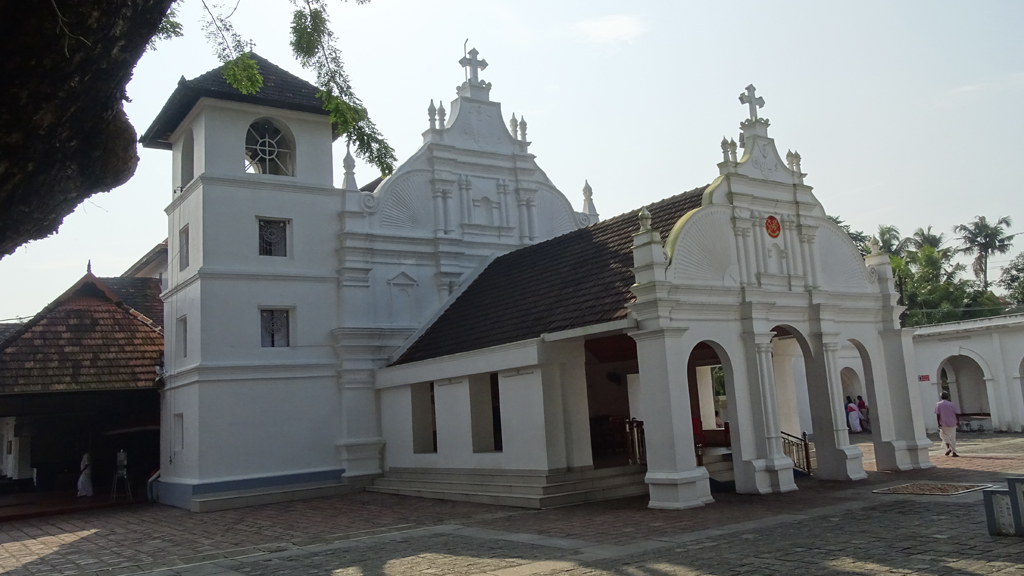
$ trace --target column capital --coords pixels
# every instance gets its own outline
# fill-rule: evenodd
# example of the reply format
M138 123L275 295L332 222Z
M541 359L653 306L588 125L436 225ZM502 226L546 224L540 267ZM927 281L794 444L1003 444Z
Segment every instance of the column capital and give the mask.
M627 334L638 342L659 339L681 339L690 328L685 327L661 327L652 329L638 330Z

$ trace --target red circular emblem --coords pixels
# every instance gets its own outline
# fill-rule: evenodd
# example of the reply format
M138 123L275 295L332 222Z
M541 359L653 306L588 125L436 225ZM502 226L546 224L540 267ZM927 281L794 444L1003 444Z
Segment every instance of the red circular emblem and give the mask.
M765 227L766 231L771 238L776 238L780 235L781 229L781 224L779 220L774 216L768 216L765 223Z

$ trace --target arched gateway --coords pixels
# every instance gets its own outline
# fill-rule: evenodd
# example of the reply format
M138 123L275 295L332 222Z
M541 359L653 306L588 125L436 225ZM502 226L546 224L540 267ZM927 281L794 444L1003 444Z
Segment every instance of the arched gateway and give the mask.
M783 161L768 133L769 122L755 113L762 102L751 85L741 99L750 105L750 118L741 122L741 145L723 139L719 176L712 184L495 259L425 327L393 356L392 365L376 372L389 467L430 480L436 494L459 491L454 480L447 484L442 469L481 474L475 488L501 493L526 474L556 494L560 481L593 479L598 471L611 490L576 490L564 498L592 499L616 496L615 474L607 467L617 445L609 431L620 425L624 449L637 447L636 428L644 430L646 478L652 508L686 508L712 502L712 487L733 481L738 492L759 494L795 490L792 459L783 438L812 432L818 478L853 481L865 477L860 450L850 444L844 400L843 369L870 406L872 436L879 470L902 470L931 467L918 388L907 383L912 370L910 334L899 328L897 298L888 257L877 249L863 257L843 230L833 224L805 181L799 154L790 152ZM461 391L480 373L492 373L503 423L518 422L503 429L504 452L465 454L455 439L472 435L474 415ZM425 381L459 390L433 407L452 444L426 457L406 452L409 387ZM417 491L409 481L386 476L377 489ZM719 468L722 452L732 459L732 471L725 475ZM623 485L633 460L621 460ZM546 506L543 496L521 505Z

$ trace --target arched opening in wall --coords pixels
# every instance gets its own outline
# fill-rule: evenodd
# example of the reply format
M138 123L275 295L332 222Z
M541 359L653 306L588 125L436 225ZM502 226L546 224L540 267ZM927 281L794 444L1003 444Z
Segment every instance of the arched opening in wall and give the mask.
M732 454L731 422L735 422L735 411L729 400L728 390L732 389L733 372L728 356L722 346L712 341L699 342L691 351L687 363L687 372L692 424L698 464L706 468L714 490L732 489L734 481Z
M806 363L810 355L809 347L804 337L794 327L779 325L771 330L776 334L772 339L772 355L776 393L779 430L786 436L792 438L802 438L804 433L813 434Z
M642 434L642 423L638 428L635 422L642 421L640 400L639 371L636 342L630 336L619 334L584 341L588 409L592 457L594 468L605 468L635 464L640 458L637 434Z
M183 188L189 184L195 177L194 166L194 158L195 154L194 147L194 136L191 128L187 128L183 137L180 153L180 171L179 186Z
M950 399L960 410L960 425L962 430L992 430L991 409L984 368L973 358L966 355L955 355L945 358L939 365L938 376L942 389L950 394Z
M841 369L840 377L841 375L842 391L844 398L854 399L865 394L860 377L853 368L846 366Z
M874 388L873 370L870 357L865 346L857 340L852 339L844 342L839 354L839 360L843 365L840 374L841 379L845 414L848 428L851 434L871 434L873 428L871 424L871 415L876 396ZM851 438L851 442L858 442L856 438ZM846 385L849 379L850 385Z
M244 168L246 173L267 174L289 176L294 176L294 141L283 124L278 124L267 118L261 118L251 123L246 132L244 152L245 161Z

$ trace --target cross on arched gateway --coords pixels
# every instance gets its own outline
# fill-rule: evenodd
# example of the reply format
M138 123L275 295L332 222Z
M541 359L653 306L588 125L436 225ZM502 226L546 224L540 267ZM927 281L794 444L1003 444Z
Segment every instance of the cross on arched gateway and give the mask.
M750 119L755 120L758 118L757 109L763 107L765 102L763 98L755 96L756 88L751 84L746 87L745 92L740 94L739 99L742 104L748 104Z
M478 74L479 70L484 70L487 66L486 60L476 58L479 53L475 48L468 51L468 56L464 56L459 62L463 67L469 68L470 74L470 80L475 83L479 83L479 79Z

